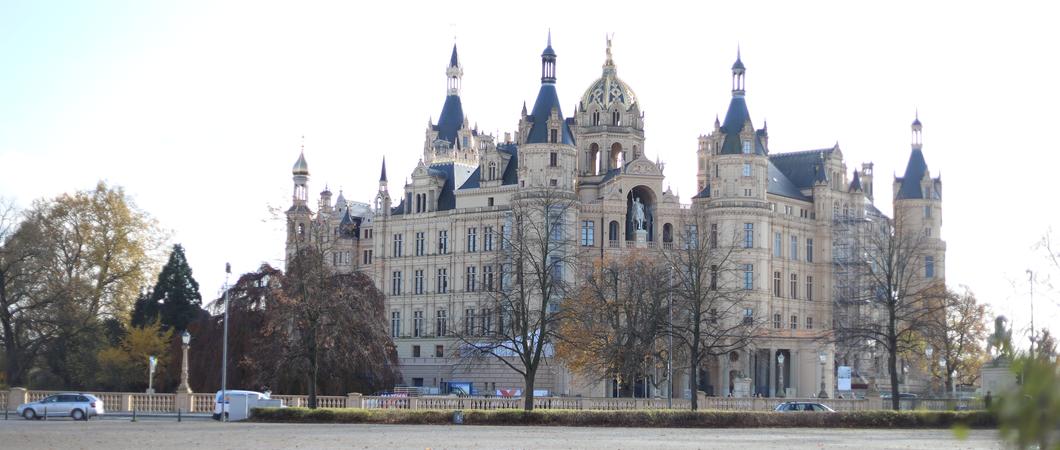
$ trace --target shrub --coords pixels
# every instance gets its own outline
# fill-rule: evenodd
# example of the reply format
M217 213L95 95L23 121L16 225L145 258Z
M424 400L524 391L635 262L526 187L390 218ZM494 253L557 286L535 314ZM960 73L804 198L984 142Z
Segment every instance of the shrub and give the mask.
M873 411L822 413L783 413L756 411L694 411L646 410L624 411L578 410L538 410L530 412L519 410L467 410L463 412L465 425L531 425L550 426L712 428L804 427L811 428L948 428L956 426L971 428L996 428L995 416L983 411L960 412L950 411ZM439 410L380 410L350 409L258 408L253 411L253 420L260 422L349 423L392 424L452 424L453 411Z

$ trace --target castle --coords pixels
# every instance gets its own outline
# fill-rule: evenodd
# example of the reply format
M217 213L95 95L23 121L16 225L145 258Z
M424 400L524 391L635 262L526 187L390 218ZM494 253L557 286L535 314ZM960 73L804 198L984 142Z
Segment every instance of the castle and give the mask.
M329 244L329 263L338 271L366 270L385 294L391 335L397 347L405 384L441 388L458 381L483 394L522 386L522 378L501 364L470 367L457 361L453 331L492 328L495 314L480 300L502 275L495 263L509 219L513 198L520 190L545 188L567 192L577 198L575 216L565 219L573 253L587 263L640 249L661 251L681 244L697 214L707 218L710 236L738 236L747 320L762 321L762 332L750 346L698 366L698 389L717 396L733 392L738 380L750 380L750 394L816 396L822 378L830 396L835 386L835 365L851 366L861 379L878 370L861 348L838 348L828 340L839 298L844 295L857 222L892 220L874 206L874 164L864 163L850 172L839 145L797 152L772 152L766 124L757 129L747 107L744 65L738 54L732 69L731 99L726 113L698 140L696 196L685 202L664 186L664 163L650 160L645 144L645 118L634 90L619 78L608 40L601 76L587 87L569 118L560 108L556 72L557 55L549 42L541 56L541 87L531 110L524 105L516 131L495 137L469 125L460 97L463 71L455 44L447 68L447 94L437 123L427 123L421 158L397 200L390 197L385 159L373 203L351 202L324 189L314 211L309 204L309 170L303 153L293 167L294 201L288 212L287 258L318 229ZM944 279L945 244L941 239L941 179L931 177L921 146L922 123L914 120L912 149L904 176L893 181L894 217L931 239L921 270L925 279ZM543 365L535 387L554 395L614 396L614 383L580 380L558 363ZM688 396L687 367L677 371L674 396Z

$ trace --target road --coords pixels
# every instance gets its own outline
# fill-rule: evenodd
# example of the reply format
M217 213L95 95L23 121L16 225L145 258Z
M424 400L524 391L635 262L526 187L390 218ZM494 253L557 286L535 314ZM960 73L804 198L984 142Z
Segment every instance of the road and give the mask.
M957 440L949 430L760 429L676 429L470 426L285 424L220 423L200 420L180 423L155 417L134 423L121 420L78 422L68 420L32 421L19 420L0 421L0 441L5 449L95 449L148 448L152 450L224 449L245 448L261 449L400 448L419 449L468 448L670 448L677 449L722 448L762 449L777 448L847 448L851 449L890 448L896 449L1003 448L997 432L992 430L972 430L965 440Z

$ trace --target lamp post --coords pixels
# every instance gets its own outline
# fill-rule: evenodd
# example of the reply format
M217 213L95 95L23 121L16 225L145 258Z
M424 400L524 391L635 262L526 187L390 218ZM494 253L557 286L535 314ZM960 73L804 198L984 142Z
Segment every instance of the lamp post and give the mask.
M668 389L667 393L669 410L673 408L673 369L672 365L673 335L673 301L672 297L673 285L673 276L674 266L671 264L668 279L668 307L669 323L667 361L667 373ZM697 370L697 368L692 368L692 370Z
M184 393L192 393L189 383L188 353L191 336L189 332L186 330L181 334L182 348L181 382L177 389L177 392Z
M823 399L829 397L826 391L825 374L827 357L827 353L822 350L819 354L819 359L821 367L821 376L820 391L817 397Z
M783 366L785 358L783 353L779 353L777 357L778 365L778 376L779 386L777 396L781 398L785 397L784 373Z
M225 271L226 275L224 288L225 292L224 311L223 338L222 364L221 393L222 404L221 419L222 422L227 422L228 402L226 391L227 374L228 331L229 319L228 321L229 311L229 300L228 277L231 272L230 264L226 263Z
M931 345L927 345L925 349L925 354L928 360L929 368L929 372L932 372L930 375L932 375L931 378L933 378L933 371L931 365L933 365L932 357L934 349ZM933 385L932 380L929 379L929 383L928 390L930 394L933 389Z

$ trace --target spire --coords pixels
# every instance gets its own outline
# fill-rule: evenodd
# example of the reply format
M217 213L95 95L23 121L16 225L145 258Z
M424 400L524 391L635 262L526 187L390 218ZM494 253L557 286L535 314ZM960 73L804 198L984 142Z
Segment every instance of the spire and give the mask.
M549 30L548 34L547 45L542 54L542 75L541 79L543 84L554 84L556 81L556 54L551 45L551 31Z
M612 43L613 35L609 36L605 35L606 46L605 53L605 62L603 66L603 76L611 75L612 76L616 75L617 70L613 60L612 53Z
M734 97L739 96L743 96L745 92L744 78L746 69L742 62L739 45L738 47L737 58L732 67L732 92Z
M385 162L385 156L384 156L382 161L382 165L380 178L379 180L380 184L384 184L387 183L386 167Z
M461 82L463 72L462 67L459 63L456 44L454 44L449 64L446 70L447 80L447 95L452 96L460 96Z
M922 124L919 120L918 114L918 110L916 111L915 120L911 123L912 139L912 148L915 150L920 150L922 147Z
M851 183L849 188L849 192L859 192L864 191L860 179L859 171L855 169L853 173L853 179Z

